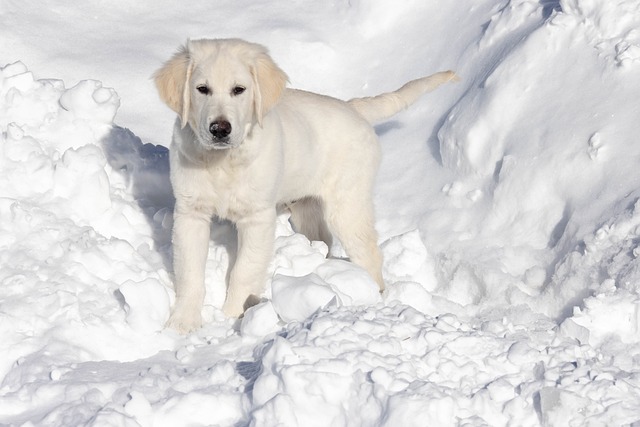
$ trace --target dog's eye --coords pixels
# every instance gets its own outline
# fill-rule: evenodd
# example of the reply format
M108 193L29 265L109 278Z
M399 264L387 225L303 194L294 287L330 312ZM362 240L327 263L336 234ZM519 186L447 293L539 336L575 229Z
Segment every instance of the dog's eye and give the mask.
M206 95L209 93L209 88L205 85L201 85L196 87L199 93Z
M242 86L237 86L232 89L232 94L236 96L242 94L244 91L245 93L246 88Z

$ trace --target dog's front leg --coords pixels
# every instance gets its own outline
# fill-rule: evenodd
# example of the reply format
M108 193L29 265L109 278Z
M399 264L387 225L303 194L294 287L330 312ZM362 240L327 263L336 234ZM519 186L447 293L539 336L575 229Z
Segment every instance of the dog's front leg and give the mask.
M185 334L201 327L202 321L201 313L205 291L204 280L210 233L210 217L200 212L181 212L177 207L174 214L173 237L173 252L176 300L170 317L167 326Z
M248 308L256 303L262 292L269 263L273 254L276 214L275 209L269 209L253 215L236 222L238 233L238 252L235 264L231 272L226 300L223 309L224 313L231 317L239 317Z

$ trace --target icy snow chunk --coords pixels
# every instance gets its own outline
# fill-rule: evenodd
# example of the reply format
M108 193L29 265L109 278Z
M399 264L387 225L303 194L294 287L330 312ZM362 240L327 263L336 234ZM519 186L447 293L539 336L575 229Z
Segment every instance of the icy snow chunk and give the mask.
M273 307L282 320L286 322L297 321L301 321L307 318L319 309L326 306L333 300L337 298L336 294L327 283L314 273L303 277L290 277L281 275L277 275L273 280L272 285L272 299Z
M16 62L3 67L5 68L0 68L0 91L5 92L10 88L14 88L22 92L29 90L33 86L34 80L33 75L22 62Z
M8 78L28 72L26 65L20 61L14 62L16 63L9 64L4 67L0 68L0 76L4 79Z
M112 123L120 103L120 99L114 89L110 88L103 88L101 81L91 80L84 80L63 93L59 101L61 106L66 110L72 112L77 119L88 120L110 124Z
M240 329L242 336L262 337L271 334L279 329L279 321L278 316L271 301L267 301L258 304L246 310L243 317Z
M572 318L567 318L569 319L564 320L560 326L559 333L564 336L576 339L579 343L584 344L588 344L590 335L589 329L579 324Z
M600 294L584 300L584 309L575 311L572 317L563 322L564 333L577 335L576 338L588 339L589 344L596 347L613 338L619 339L622 343L633 344L640 342L640 297L622 289L618 289L609 294ZM568 320L572 322L565 326ZM587 330L578 329L580 327Z
M323 263L316 269L316 273L324 282L328 283L337 296L340 302L344 305L369 305L377 303L381 300L378 285L363 269L349 262L336 259L331 259Z
M272 283L271 287L273 306L278 315L286 322L297 320L303 320L333 300L340 305L370 305L380 302L379 286L373 280L363 269L347 261L334 259L327 260L322 257L322 263L318 257L317 249L309 250L303 250L301 256L291 264L290 271L304 271L314 264L319 263L313 273L309 273L301 277L293 277L277 274ZM294 235L292 240L298 240L298 235ZM304 265L295 265L299 262Z

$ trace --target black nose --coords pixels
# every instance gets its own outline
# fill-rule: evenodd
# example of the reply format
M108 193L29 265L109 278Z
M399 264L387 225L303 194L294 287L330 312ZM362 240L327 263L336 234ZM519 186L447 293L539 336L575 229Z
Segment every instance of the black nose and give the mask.
M210 124L209 129L210 133L217 139L223 139L228 137L232 130L232 126L228 121L219 119L215 121Z

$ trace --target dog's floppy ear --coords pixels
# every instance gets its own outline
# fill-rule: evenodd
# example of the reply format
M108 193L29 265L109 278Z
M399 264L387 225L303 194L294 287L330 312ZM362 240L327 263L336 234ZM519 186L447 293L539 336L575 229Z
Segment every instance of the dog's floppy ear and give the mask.
M193 66L190 58L188 46L184 46L153 75L156 86L162 100L174 111L181 117L182 127L186 126L190 104L189 83Z
M254 105L256 117L259 125L262 125L262 119L266 114L279 100L284 90L288 80L287 75L279 68L265 51L258 54L251 69L255 87L254 96Z

